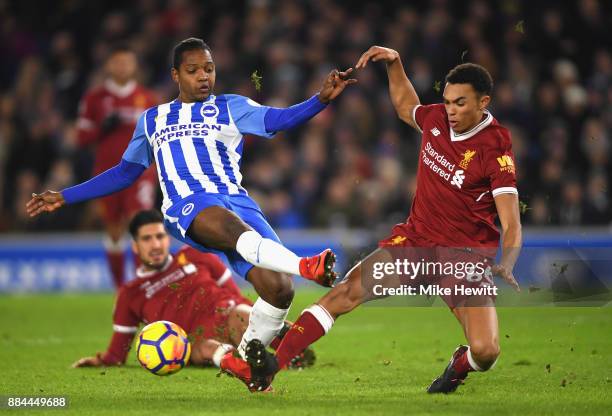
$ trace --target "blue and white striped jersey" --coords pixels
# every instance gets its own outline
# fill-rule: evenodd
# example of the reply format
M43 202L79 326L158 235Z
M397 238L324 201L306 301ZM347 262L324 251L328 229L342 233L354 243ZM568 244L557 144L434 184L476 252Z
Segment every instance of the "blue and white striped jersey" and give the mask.
M210 95L205 102L183 103L177 100L148 109L140 116L132 139L123 156L124 160L148 167L154 160L157 165L159 181L164 197L162 208L164 214L170 206L184 198L198 192L214 193L230 195L248 193L241 185L242 176L240 170L243 142L243 134L253 134L268 138L272 137L276 132L267 132L264 123L264 116L270 107L263 106L243 96L226 94L217 96Z

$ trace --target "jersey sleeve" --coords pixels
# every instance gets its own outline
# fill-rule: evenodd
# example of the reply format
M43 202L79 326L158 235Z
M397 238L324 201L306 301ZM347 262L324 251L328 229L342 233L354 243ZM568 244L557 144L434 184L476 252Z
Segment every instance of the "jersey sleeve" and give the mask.
M153 163L154 159L152 149L145 131L145 116L147 112L145 111L138 119L137 124L132 137L122 157L126 161L139 164L147 168Z
M218 285L221 285L228 277L231 278L231 272L225 264L216 256L212 254L207 257L206 262L209 269L211 273L211 277L216 281Z
M233 279L232 271L223 263L219 257L211 253L204 253L189 247L184 251L188 259L197 265L198 269L204 269L208 271L210 276L218 286L229 290L236 294L241 296L240 290Z
M228 288L239 293L239 291L233 280L231 271L216 255L211 255L207 263L209 269L212 277L216 282L217 286L221 287Z
M510 136L508 130L498 130L493 133L496 137L494 138L495 146L487 151L485 155L485 175L489 178L491 191L493 197L505 193L509 193L518 194L516 182L516 170Z
M227 98L228 108L233 120L241 134L252 134L267 138L272 138L276 132L266 132L265 120L265 116L270 107L262 105L246 97L238 95L228 94L224 96Z
M133 333L137 331L140 320L140 318L134 313L130 307L130 295L126 287L122 287L119 291L113 315L113 329L117 332L127 333L131 332Z
M202 267L209 271L212 279L218 282L221 279L227 279L224 277L228 271L231 277L231 272L225 264L221 261L219 257L211 253L206 253L187 246L177 253L179 256L182 251L190 262L195 263L198 267Z
M79 145L84 146L96 141L99 135L99 127L96 121L95 112L95 103L94 94L89 93L84 96L79 104L78 112L78 116L76 124L77 132L77 138Z
M106 351L101 357L105 365L116 365L123 364L127 357L133 339L137 331L140 320L133 312L130 308L129 300L130 296L125 287L122 287L119 291L113 315L113 335Z
M441 104L424 105L418 104L420 105L415 106L413 110L413 119L420 133L422 133L422 128L427 118L439 108Z

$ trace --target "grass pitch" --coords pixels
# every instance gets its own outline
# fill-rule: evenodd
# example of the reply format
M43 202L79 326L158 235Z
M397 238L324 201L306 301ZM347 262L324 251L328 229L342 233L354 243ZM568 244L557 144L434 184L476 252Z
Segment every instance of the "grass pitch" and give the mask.
M47 396L61 395L69 397L69 408L60 410L0 410L16 414L164 414L169 413L194 414L291 415L462 414L478 415L611 414L612 405L612 308L503 308L499 310L502 355L495 369L485 374L472 373L455 394L430 396L424 389L442 371L455 347L463 341L462 331L446 307L414 308L362 307L338 321L328 336L315 345L318 360L315 367L300 372L283 372L276 377L274 394L250 394L241 383L226 376L218 377L215 369L188 368L170 377L156 377L139 368L132 351L127 366L118 368L72 369L69 365L77 359L105 349L110 338L113 297L109 295L52 295L0 296L0 352L2 356L2 377L0 395ZM298 292L290 317L294 319L304 307L321 296L319 291Z

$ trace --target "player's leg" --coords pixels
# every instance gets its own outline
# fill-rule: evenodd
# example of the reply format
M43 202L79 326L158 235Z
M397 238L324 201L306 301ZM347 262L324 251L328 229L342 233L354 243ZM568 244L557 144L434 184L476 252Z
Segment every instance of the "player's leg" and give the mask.
M372 282L371 275L372 265L379 262L389 262L393 259L386 249L377 249L365 259L353 267L342 281L334 287L315 304L304 310L284 337L276 353L279 369L285 368L290 363L292 358L299 354L307 347L315 342L329 331L337 318L344 314L348 313L364 302L374 297L370 288Z
M431 393L449 393L455 391L471 371L487 371L493 367L500 352L498 323L496 310L493 304L493 300L487 297L473 297L468 299L464 305L453 309L454 314L462 326L468 345L462 345L456 349L444 373L433 382L427 390Z
M197 199L197 198L171 208L166 213L165 225L173 236L199 249L208 250L218 248L228 260L233 270L250 281L260 296L253 306L252 313L248 328L243 334L254 334L269 343L281 327L293 298L293 288L290 275L253 266L236 250L232 248L232 238L237 239L245 231L255 231L265 239L273 241L282 247L273 231L265 220L256 221L251 217L249 225L233 212L221 206L228 202L224 198L217 196L207 196Z
M251 377L247 385L251 391L266 391L271 383L274 376L274 372L287 367L293 357L323 336L329 331L337 318L351 311L364 302L385 297L385 294L376 294L375 287L380 284L387 288L396 287L402 284L418 284L418 280L405 281L395 270L384 276L384 282L374 277L378 266L384 266L399 260L398 254L405 258L416 258L421 259L421 252L411 247L413 242L404 237L405 244L400 251L392 254L383 240L380 248L376 250L349 271L344 280L337 285L315 304L305 310L296 321L283 339L276 353L276 360L255 340L246 347L246 354L251 370Z
M248 385L250 381L251 370L247 363L241 358L236 357L232 350L220 343L213 352L212 348L207 351L215 357L214 363L219 366L223 371L231 374L241 379ZM226 342L236 347L241 340L249 322L251 309L251 304L244 303L240 303L227 315L226 327L227 331L214 331L217 332L224 332L228 335L218 341ZM293 358L288 368L302 369L313 365L316 359L313 349L308 349ZM283 338L292 326L291 322L285 321L282 327L270 344L270 347L276 351ZM217 364L218 354L224 354Z
M245 333L241 346L249 364L246 367L244 361L237 359L229 354L224 357L221 368L225 371L236 376L244 382L251 391L267 391L274 376L279 369L289 366L294 357L302 353L307 347L325 334L331 327L334 321L324 307L315 304L305 310L286 333L277 350L277 356L275 357L267 353L266 346L256 334L250 334L250 326ZM327 294L324 298L327 305L332 307L337 316L355 308L360 302L356 300L361 293L361 289L352 298L353 302L341 302L340 293L345 294L349 289L357 290L355 283L359 280L360 265L353 268L344 281L330 291L339 294L331 299ZM257 315L251 314L251 319Z
M125 224L122 220L121 207L121 201L118 194L105 197L99 200L98 207L104 223L106 236L103 241L103 244L107 260L115 288L119 288L123 283L125 279L125 255L126 245L124 240Z
M252 304L250 303L239 303L232 309L228 315L226 324L228 331L228 336L221 341L237 346L238 346L248 326ZM277 350L282 340L293 324L291 321L285 321L283 326L279 332L269 345L273 350Z
M189 227L187 235L196 242L205 246L225 251L237 251L245 260L259 268L267 269L277 273L269 274L272 278L280 276L281 273L293 275L299 275L327 286L336 278L332 270L335 262L335 257L329 249L317 256L310 258L301 258L274 239L267 238L244 221L237 214L226 208L219 206L209 206L198 213Z
M239 274L246 277L260 296L271 308L284 309L288 308L293 298L293 285L289 274L252 265L253 257L266 257L268 253L261 253L262 249L260 246L266 246L269 252L273 248L291 253L287 256L295 255L283 247L280 243L269 238L262 237L260 233L244 221L235 213L223 207L217 206L209 206L198 213L187 231L187 236L198 244L225 251L233 269ZM256 235L260 237L256 240L251 238Z
M135 184L123 191L117 194L122 202L118 205L123 223L127 225L138 212L145 210L150 210L154 208L157 189L157 174L155 169L151 166L139 177ZM138 256L133 257L135 269L141 266ZM124 226L124 233L127 226Z
M261 341L264 346L268 346L283 327L294 295L293 283L289 275L257 267L252 267L247 274L247 280L252 284L259 296L253 305L249 317L248 326L244 332L238 347L239 353L244 357L246 345L253 339L257 339Z
M372 298L368 289L371 283L371 268L374 263L392 261L391 255L385 249L378 249L351 269L343 280L333 288L315 304L304 310L284 337L277 351L275 357L267 352L264 344L254 337L245 347L245 353L250 370L250 377L245 382L250 391L267 391L275 375L280 369L287 368L295 356L299 354L329 331L338 317L351 311L368 299Z
M470 366L470 371L485 371L491 368L495 363L500 353L498 321L495 306L466 306L456 308L456 312L462 324L469 347L467 356ZM475 303L482 305L484 298Z
M227 256L233 269L239 274L246 277L260 296L254 304L251 310L248 327L244 333L238 348L239 353L244 357L246 344L253 339L259 339L264 346L268 346L283 326L294 294L293 285L290 274L304 274L301 267L302 260L283 246L254 201L247 197L238 196L226 202L232 211L216 206L208 207L198 214L189 229L208 236L208 240L201 242L205 245L226 249ZM326 264L322 276L335 277L335 273L331 269L334 263L332 258L332 264ZM234 238L236 242L235 251L230 248Z
M155 171L150 168L129 188L118 193L101 199L100 207L105 225L106 233L104 244L107 258L115 286L117 288L125 281L125 256L126 244L124 238L127 226L133 215L142 210L152 209L155 202L156 182ZM138 268L138 260L136 256L135 261Z

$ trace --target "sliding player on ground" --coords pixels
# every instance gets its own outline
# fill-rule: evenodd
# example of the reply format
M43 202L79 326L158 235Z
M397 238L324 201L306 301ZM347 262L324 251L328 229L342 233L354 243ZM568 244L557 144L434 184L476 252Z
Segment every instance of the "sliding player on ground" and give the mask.
M234 351L241 339L248 323L252 302L243 296L233 280L231 272L215 254L201 252L186 245L174 255L170 255L170 238L164 227L162 214L154 209L137 213L129 224L129 230L132 237L132 250L142 265L136 270L136 278L119 288L113 314L113 335L106 352L83 358L74 363L74 367L111 366L124 364L136 333L140 324L163 320L174 322L188 333L192 346L190 364L200 366L213 364L219 367L226 352ZM302 367L312 364L314 357L312 350L293 359L292 367ZM275 349L289 327L287 322L282 331L273 341L271 345Z

